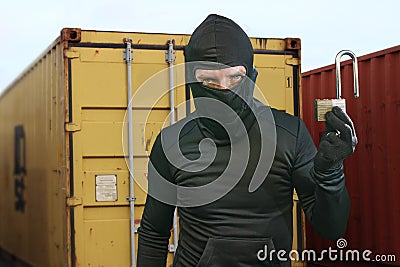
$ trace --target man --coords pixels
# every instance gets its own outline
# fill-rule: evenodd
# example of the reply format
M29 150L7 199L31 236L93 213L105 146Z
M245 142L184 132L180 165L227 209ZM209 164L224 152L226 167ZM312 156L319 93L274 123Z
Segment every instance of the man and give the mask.
M326 114L326 132L317 151L303 122L298 118L263 105L252 97L253 88L257 73L253 66L253 50L248 37L238 25L229 19L218 15L210 15L197 27L185 49L186 73L195 102L196 111L183 120L163 130L155 142L150 156L149 171L149 192L139 230L138 265L147 267L156 266L165 266L168 244L175 206L179 206L180 232L179 244L174 259L174 266L290 266L290 261L284 261L269 253L273 250L290 252L292 243L292 195L295 187L306 215L316 231L334 241L345 232L350 206L344 178L342 161L353 152L357 141L353 124L348 116L338 108ZM177 191L168 189L167 183L177 185ZM173 151L178 146L179 152Z

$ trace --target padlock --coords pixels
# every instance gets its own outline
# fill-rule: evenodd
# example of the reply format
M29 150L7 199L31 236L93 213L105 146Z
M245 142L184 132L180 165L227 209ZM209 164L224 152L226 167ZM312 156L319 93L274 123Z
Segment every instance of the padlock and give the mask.
M340 60L343 55L348 55L352 58L353 68L353 79L354 93L355 99L359 97L358 71L357 60L356 56L352 51L348 50L342 50L337 54L335 59L336 71L336 99L317 99L314 101L315 113L315 117L317 121L325 121L325 114L329 111L331 111L334 106L338 106L346 113L346 103L344 98L341 98L341 83L340 64Z

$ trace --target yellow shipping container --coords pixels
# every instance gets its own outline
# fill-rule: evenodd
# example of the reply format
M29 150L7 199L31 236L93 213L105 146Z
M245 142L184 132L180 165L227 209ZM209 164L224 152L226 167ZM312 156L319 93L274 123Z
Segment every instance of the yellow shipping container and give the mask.
M189 39L190 35L105 32L66 28L62 30L60 36L0 97L0 249L3 254L32 266L131 266L129 189L130 177L127 165L126 134L126 113L128 105L128 80L131 75L132 93L140 96L138 101L133 101L133 159L135 180L140 181L141 186L135 183L134 224L139 225L145 201L148 157L153 141L162 127L168 124L170 108L168 65L166 56L173 44L176 66L184 62L183 49ZM259 72L257 84L262 91L255 95L260 101L265 96L271 106L299 116L300 64L300 40L295 38L279 39L251 38L255 53L255 65ZM184 102L191 98L188 88L184 86L184 72L177 67L172 75L174 79L174 112L177 119L184 117L194 106ZM301 250L304 244L304 217L294 196L294 248ZM167 264L172 263L173 249L172 244ZM129 59L132 59L131 69L127 68ZM147 80L151 77L157 81L153 84ZM292 266L304 266L301 261ZM131 45L132 54L127 49Z

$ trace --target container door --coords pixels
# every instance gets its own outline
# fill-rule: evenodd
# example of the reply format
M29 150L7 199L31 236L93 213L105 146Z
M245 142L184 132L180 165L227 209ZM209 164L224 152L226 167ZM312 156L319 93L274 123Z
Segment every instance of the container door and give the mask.
M70 128L71 174L70 179L71 197L69 201L71 208L70 218L71 232L71 266L130 266L130 215L128 198L129 194L129 173L127 167L127 144L126 140L127 76L126 63L124 59L125 46L123 42L124 34L117 34L121 43L117 44L105 44L109 37L105 33L99 44L93 43L73 43L68 51L70 65L69 76L70 111L71 117ZM135 227L139 226L145 202L147 187L147 171L148 157L155 139L162 128L170 112L169 95L162 91L168 89L169 84L168 75L161 75L161 83L149 89L139 101L134 101L133 108L134 176L139 183L135 183ZM168 65L165 60L166 45L142 47L133 46L132 78L134 94L144 90L141 86L156 73L166 69ZM175 96L177 105L184 100L184 87L177 89ZM176 51L177 61L183 62L183 51ZM166 44L168 38L164 36L154 36ZM150 97L158 94L162 96L155 103ZM169 253L168 260L171 264L173 253ZM130 36L134 41L141 37ZM82 31L82 39L87 34Z

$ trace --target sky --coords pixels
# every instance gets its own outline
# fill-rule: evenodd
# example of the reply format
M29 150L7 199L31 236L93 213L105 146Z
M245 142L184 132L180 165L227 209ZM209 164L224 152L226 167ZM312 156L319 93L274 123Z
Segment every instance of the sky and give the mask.
M59 36L61 28L74 27L89 30L98 30L157 33L179 33L190 34L211 12L229 17L241 26L250 37L277 38L296 37L302 40L302 72L334 63L335 54L343 49L349 49L359 56L395 46L400 45L400 0L361 1L341 0L332 1L316 0L292 0L280 1L258 0L245 1L223 0L210 0L194 1L184 0L162 1L140 1L70 0L66 1L48 0L22 1L14 0L1 1L0 32L1 39L0 46L1 55L0 62L0 93Z

